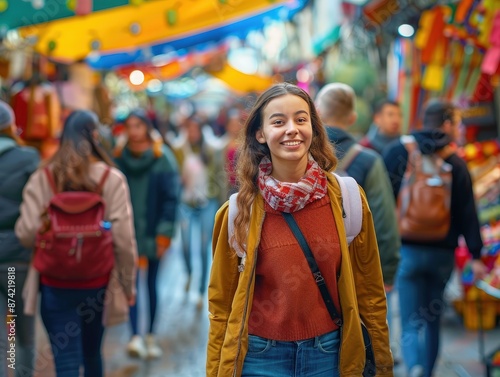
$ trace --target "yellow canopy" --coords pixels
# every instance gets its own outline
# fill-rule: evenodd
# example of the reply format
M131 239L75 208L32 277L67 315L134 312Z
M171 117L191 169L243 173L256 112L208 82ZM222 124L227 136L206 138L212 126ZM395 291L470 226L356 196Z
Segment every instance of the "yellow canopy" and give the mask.
M226 83L232 90L243 93L256 92L260 92L265 90L273 84L273 78L255 75L249 75L235 69L226 63L221 70L213 71L206 69L210 74Z
M35 48L39 52L60 60L73 61L85 58L91 51L106 52L121 51L199 34L223 25L232 23L282 5L289 0L156 0L141 3L137 5L128 5L96 12L83 16L77 16L29 26L20 29L21 35L25 37L34 36L38 38Z

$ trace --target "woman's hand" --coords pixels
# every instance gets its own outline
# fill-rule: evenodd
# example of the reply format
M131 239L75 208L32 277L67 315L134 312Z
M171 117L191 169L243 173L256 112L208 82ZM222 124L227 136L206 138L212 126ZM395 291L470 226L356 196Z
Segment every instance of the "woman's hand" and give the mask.
M157 236L156 239L156 255L158 259L161 259L164 254L166 251L170 246L171 242L171 238L170 238L163 236Z
M134 306L136 302L136 293L132 293L128 298L127 296L128 300L128 305L130 306Z

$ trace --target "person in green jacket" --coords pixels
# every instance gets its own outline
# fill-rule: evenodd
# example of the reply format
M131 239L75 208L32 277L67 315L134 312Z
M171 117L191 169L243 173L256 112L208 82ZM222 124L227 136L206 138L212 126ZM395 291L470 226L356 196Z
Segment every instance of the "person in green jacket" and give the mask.
M154 129L152 123L142 110L133 110L125 120L125 134L118 140L115 150L115 162L126 177L129 185L134 216L134 223L139 254L143 260L147 258L147 286L149 294L149 323L148 332L143 340L138 327L137 305L131 306L130 317L133 337L126 348L130 356L144 358L158 358L163 354L153 335L154 326L157 304L156 281L160 261L165 252L169 248L176 226L180 184L178 168L175 157L169 147L165 144L158 131Z
M387 171L383 159L377 152L359 145L349 133L349 128L355 123L357 116L355 110L355 93L351 87L342 83L329 83L318 92L315 102L331 143L335 145L336 156L339 160L337 171L341 171L347 175L353 177L364 190L373 216L388 305L388 319L389 329L391 329L392 321L391 311L392 307L391 302L395 278L399 263L401 243L396 216L396 205Z

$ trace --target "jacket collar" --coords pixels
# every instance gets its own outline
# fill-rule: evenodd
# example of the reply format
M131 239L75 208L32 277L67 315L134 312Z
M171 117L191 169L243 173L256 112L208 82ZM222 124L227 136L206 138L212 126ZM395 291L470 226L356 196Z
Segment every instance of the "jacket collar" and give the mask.
M0 136L0 155L1 155L9 150L14 148L18 146L18 145L15 140L12 139L8 137Z
M370 127L369 132L368 130L367 136L372 146L379 152L383 151L385 147L393 141L399 139L400 135L394 136L388 136L381 133L377 125L374 122Z
M355 140L349 133L342 129L334 126L326 126L326 129L329 140L334 146L336 157L341 160L347 152L356 142Z

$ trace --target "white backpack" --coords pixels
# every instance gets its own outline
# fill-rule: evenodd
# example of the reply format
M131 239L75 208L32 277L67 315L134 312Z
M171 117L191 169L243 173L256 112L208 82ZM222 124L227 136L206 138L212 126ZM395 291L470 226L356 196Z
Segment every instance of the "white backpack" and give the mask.
M360 233L362 225L362 203L358 183L351 177L344 177L333 173L339 184L341 189L343 210L345 214L343 218L348 246L352 242L355 237ZM246 258L246 251L242 249L234 240L234 221L238 213L238 209L236 201L237 197L237 193L231 195L229 199L228 218L228 237L231 247L235 250L237 255L241 258L241 262L238 268L241 273L244 269Z

